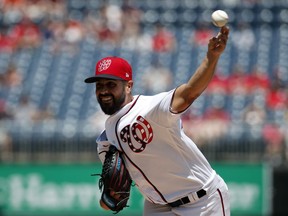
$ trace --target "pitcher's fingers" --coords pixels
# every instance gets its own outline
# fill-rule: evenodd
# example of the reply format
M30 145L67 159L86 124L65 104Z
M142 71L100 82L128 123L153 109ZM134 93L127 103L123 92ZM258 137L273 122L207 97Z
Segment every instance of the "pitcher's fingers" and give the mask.
M223 26L220 31L222 34L228 35L230 30L227 26Z
M219 43L220 42L224 42L222 43L226 44L228 39L227 35L225 35L221 34L218 38Z

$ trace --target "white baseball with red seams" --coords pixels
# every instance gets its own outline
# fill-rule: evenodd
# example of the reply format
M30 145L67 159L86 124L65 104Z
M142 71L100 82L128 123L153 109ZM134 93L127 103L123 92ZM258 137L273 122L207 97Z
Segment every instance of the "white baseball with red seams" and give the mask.
M228 21L229 17L227 13L225 11L221 10L217 10L213 12L211 16L213 24L218 27L222 27L226 25Z

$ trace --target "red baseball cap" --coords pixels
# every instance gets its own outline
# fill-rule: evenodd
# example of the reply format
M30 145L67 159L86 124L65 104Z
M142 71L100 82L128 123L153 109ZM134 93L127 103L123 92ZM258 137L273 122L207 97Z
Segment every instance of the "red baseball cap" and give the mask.
M132 68L130 64L124 59L119 57L114 56L110 56L102 59L97 62L95 70L95 76L84 79L86 83L92 83L96 82L99 78L113 79L120 80L125 80L127 81L132 80Z

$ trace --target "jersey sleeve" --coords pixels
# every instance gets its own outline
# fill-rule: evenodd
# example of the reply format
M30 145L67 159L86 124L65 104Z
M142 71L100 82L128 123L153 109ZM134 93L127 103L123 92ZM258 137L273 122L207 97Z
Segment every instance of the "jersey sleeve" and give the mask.
M153 108L150 113L151 119L159 124L160 124L165 127L170 127L176 123L178 124L181 116L186 110L182 112L178 113L173 113L171 110L171 105L175 91L177 89L174 89L168 92L161 93L155 96L152 103L154 103L155 104Z
M102 163L103 165L105 158L105 156L109 149L110 143L109 143L106 135L106 131L104 130L99 136L96 140L97 146L97 150L98 156Z

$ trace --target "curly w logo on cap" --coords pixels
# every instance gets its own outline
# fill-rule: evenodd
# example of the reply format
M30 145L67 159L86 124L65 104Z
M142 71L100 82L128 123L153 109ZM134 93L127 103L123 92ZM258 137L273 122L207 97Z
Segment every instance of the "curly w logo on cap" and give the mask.
M111 59L106 59L108 60L102 60L99 65L98 67L98 71L100 72L104 70L108 69L111 64Z
M119 57L111 56L110 57L106 57L97 62L96 66L95 75L95 76L85 79L86 84L87 83L92 83L96 82L99 78L110 79L123 80L127 81L132 80L132 68L130 64L124 59Z

